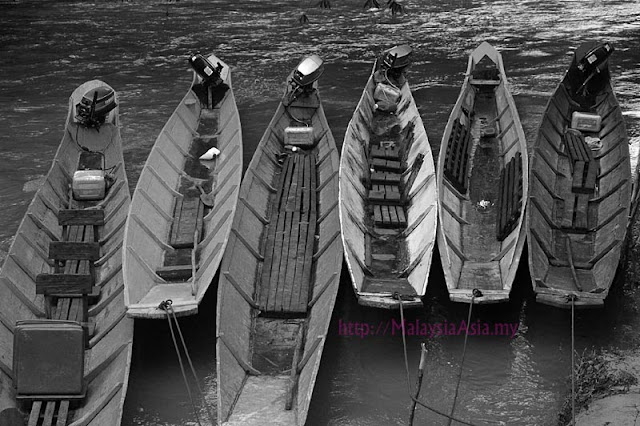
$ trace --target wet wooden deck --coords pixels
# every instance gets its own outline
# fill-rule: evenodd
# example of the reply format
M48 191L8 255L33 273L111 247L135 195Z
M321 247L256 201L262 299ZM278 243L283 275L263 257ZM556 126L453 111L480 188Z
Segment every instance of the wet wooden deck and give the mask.
M309 297L313 259L317 213L316 178L316 167L315 154L293 153L285 159L276 195L272 207L266 239L264 255L265 259L261 277L258 304L264 313L306 314Z

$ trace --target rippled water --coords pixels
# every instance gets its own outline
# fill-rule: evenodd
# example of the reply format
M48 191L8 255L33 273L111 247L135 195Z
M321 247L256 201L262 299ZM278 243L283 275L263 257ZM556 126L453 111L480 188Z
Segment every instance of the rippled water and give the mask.
M314 1L183 1L168 4L151 1L110 2L24 1L15 5L0 4L0 224L0 259L4 258L27 205L49 165L62 136L68 96L84 80L102 78L119 91L127 171L132 189L158 132L187 89L191 77L184 56L195 51L214 52L230 64L243 127L246 166L277 104L285 76L304 54L317 53L327 61L320 87L328 120L339 146L368 74L374 54L394 44L408 41L416 51L409 78L436 157L442 132L459 91L469 52L485 39L500 49L528 140L532 141L546 102L570 61L570 51L586 38L605 38L618 48L611 61L613 78L636 156L640 142L640 6L633 0L490 0L404 0L407 13L393 19L387 10L362 10L363 0L333 0L331 10L313 8ZM570 313L533 304L526 263L522 261L511 305L476 308L473 320L520 323L516 338L479 336L469 338L456 415L477 424L554 424L565 393L570 366ZM384 325L398 318L398 313L359 308L355 300L345 271L309 414L309 425L406 424L409 410L401 339L398 334L362 338L338 335L339 320ZM134 354L123 424L152 425L195 424L165 322L137 322ZM419 357L419 343L426 340L429 354L421 399L444 412L450 410L463 347L463 336L411 337L407 339L412 386ZM620 278L604 310L576 314L576 343L578 351L592 347L625 346L640 322ZM215 291L209 291L198 316L180 320L208 402L215 407ZM448 303L441 267L436 255L424 311L407 313L408 320L457 323L467 318L467 307ZM415 424L446 424L444 419L419 408ZM297 20L304 11L312 23L303 27Z

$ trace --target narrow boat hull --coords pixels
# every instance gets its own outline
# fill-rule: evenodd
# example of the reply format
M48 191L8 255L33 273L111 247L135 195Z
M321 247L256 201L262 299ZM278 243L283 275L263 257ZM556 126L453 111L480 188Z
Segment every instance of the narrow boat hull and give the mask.
M607 56L603 62L592 61L600 67L589 79L578 67L578 62L590 46L586 44L579 47L567 72L549 100L541 122L531 162L531 187L528 212L528 241L529 263L533 288L538 302L562 308L579 307L602 308L614 278L625 242L629 222L632 188L628 138L621 110L614 93L609 74Z
M432 155L426 132L408 83L402 74L398 87L390 81L379 59L374 66L346 132L341 154L339 207L342 241L351 281L359 304L375 308L398 309L401 299L404 307L421 307L428 280L436 234L437 206L435 172ZM377 101L376 97L387 98L397 96L392 105L393 113L381 112L388 104ZM382 75L386 80L378 81ZM411 51L407 45L404 50Z
M179 316L192 315L198 312L198 307L217 271L227 243L236 206L242 170L242 137L239 117L232 88L229 67L214 55L209 55L208 62L215 68L220 68L221 84L211 87L196 71L189 90L159 134L142 171L133 196L125 231L125 248L123 268L126 283L125 300L130 318L165 319L166 312L158 307L162 301L171 300L174 313ZM211 160L199 160L200 156L215 146L221 152Z
M50 318L55 305L50 304L41 294L36 294L36 277L53 272L53 262L48 259L50 243L64 240L63 228L59 223L61 210L91 208L104 211L104 224L93 228L100 235L100 257L95 263L95 279L100 291L97 301L88 308L88 322L96 327L85 348L84 378L87 383L86 397L70 406L65 424L78 424L98 426L120 425L127 385L132 351L133 321L126 318L123 291L123 278L121 270L122 231L130 199L123 158L117 107L110 112L98 130L77 124L76 107L84 95L98 88L110 88L102 81L92 80L78 87L71 96L64 135L50 170L31 202L19 227L0 275L0 381L4 384L0 388L0 413L18 408L26 418L32 408L29 400L16 401L16 391L12 385L13 335L17 321ZM107 169L114 179L102 202L72 201L70 189L73 175L77 168L82 147L97 152L103 152Z
M438 245L450 299L455 302L482 304L507 302L515 276L526 238L525 215L528 186L528 164L526 140L515 104L508 88L501 55L485 41L470 55L465 80L444 132L438 162L438 192L439 204Z
M218 290L217 335L218 418L219 424L238 425L257 425L268 424L301 425L305 422L338 289L343 254L339 239L339 220L336 202L338 190L338 153L316 89L294 100L285 95L256 150L241 185L239 206L233 221L232 232L222 264ZM292 145L284 144L306 132L313 145ZM310 126L293 127L305 122Z

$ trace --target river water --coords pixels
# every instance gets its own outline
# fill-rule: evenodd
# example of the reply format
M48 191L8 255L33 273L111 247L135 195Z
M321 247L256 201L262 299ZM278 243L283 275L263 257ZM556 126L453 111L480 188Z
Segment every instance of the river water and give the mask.
M436 158L446 120L459 92L469 52L485 39L503 53L506 70L528 140L533 141L546 101L569 63L571 50L586 38L608 39L617 49L610 61L614 83L634 149L640 141L640 6L635 0L457 0L403 1L407 13L394 18L388 11L363 10L363 0L334 0L329 11L313 7L315 0L234 1L230 0L184 1L169 4L138 0L126 2L24 1L12 5L0 4L0 260L5 258L14 234L39 183L48 170L63 131L68 96L84 80L102 78L119 92L126 165L132 191L142 167L160 129L188 88L190 77L185 58L190 52L214 52L232 66L234 87L243 126L245 168L278 103L284 78L304 55L316 52L326 60L326 70L320 83L325 110L339 149L346 128L369 73L374 54L397 43L410 42L416 53L408 76ZM516 336L469 336L455 415L476 424L553 425L568 389L571 350L570 313L533 303L525 257L522 261L510 305L475 308L472 322L518 324ZM401 335L392 328L399 312L384 312L358 307L345 269L309 414L308 425L406 425L409 410ZM165 321L136 323L133 359L123 425L174 425L195 424ZM576 314L576 347L579 352L592 348L628 348L640 323L631 285L620 273L605 309ZM438 410L450 412L463 348L464 335L408 336L407 347L413 387L422 342L426 342L429 353L421 399ZM197 316L180 320L207 402L215 407L215 289L213 285ZM441 266L436 253L424 310L406 313L408 321L458 327L467 316L467 306L448 303ZM379 330L389 326L387 334L362 337L340 334L340 324L366 323ZM443 418L418 407L416 424L447 424ZM303 27L297 20L304 11L311 23Z

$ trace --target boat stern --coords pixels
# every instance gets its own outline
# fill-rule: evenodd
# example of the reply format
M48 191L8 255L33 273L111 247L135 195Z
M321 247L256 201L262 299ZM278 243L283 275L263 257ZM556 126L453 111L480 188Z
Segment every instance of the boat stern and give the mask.
M473 303L477 305L482 304L493 304L509 302L510 299L508 290L482 290L482 296L478 297L475 297ZM473 289L449 289L449 297L451 301L461 303L471 303L473 296Z
M366 293L362 292L358 294L358 303L363 306L386 309L399 309L400 305L400 301L391 294L371 293ZM402 296L402 300L403 308L422 308L423 304L421 298L417 296Z

